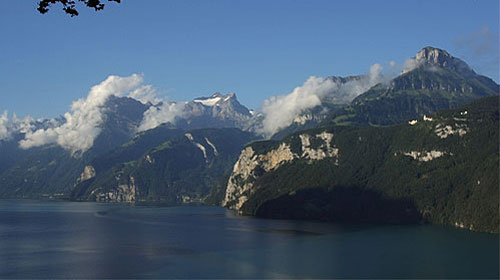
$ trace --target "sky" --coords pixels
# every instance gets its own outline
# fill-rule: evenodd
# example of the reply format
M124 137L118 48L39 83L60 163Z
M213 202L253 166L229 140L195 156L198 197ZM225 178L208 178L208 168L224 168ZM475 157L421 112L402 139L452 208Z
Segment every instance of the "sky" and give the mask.
M161 95L169 100L189 100L219 92L224 93L235 92L240 102L250 108L259 109L266 98L291 92L311 77L343 76L369 73L371 64L387 65L391 60L401 64L425 46L432 46L444 49L467 62L477 72L499 81L499 0L383 1L289 1L218 1L123 0L120 4L106 2L105 10L97 12L79 5L80 16L71 18L57 4L45 15L37 13L37 0L4 1L0 10L0 113L6 110L19 116L29 115L36 118L51 118L68 112L72 102L87 95L92 86L101 83L110 75L127 76L137 73Z

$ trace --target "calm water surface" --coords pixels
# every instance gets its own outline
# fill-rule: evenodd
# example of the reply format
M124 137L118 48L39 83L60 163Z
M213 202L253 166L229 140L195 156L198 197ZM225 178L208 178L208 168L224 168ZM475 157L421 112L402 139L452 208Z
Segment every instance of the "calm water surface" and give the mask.
M8 200L0 200L0 278L409 278L499 278L499 235L485 234L435 226L342 226L324 223L259 219L236 216L233 212L217 207L142 207L112 204Z

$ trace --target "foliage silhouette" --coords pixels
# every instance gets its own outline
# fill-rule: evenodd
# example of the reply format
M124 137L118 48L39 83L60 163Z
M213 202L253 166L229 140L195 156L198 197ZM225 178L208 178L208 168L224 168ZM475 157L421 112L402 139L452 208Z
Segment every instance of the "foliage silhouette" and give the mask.
M44 14L48 12L51 5L53 5L60 2L63 6L63 11L72 17L74 16L78 16L79 14L76 8L76 2L83 2L87 7L96 9L95 11L103 10L105 5L101 0L42 0L38 2L38 6L37 10L42 14ZM108 0L108 2L115 2L120 3L121 0Z

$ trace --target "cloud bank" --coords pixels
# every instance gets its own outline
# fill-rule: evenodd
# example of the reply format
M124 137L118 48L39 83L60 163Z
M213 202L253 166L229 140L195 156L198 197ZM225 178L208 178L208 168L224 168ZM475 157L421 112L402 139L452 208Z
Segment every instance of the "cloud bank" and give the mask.
M262 108L260 110L264 117L261 130L259 132L269 137L270 136L280 129L286 127L292 123L294 118L308 109L312 108L321 104L321 98L339 86L331 80L319 77L311 76L302 86L296 87L293 91L286 95L278 96L273 96L263 102Z
M161 124L169 122L174 123L177 117L185 117L185 102L169 102L165 99L158 98L155 89L150 85L143 85L143 79L141 75L134 74L128 77L110 76L99 84L92 87L85 99L80 99L72 103L70 107L71 111L64 114L64 121L60 123L53 121L46 122L46 128L34 130L34 125L24 130L25 138L19 141L19 146L24 149L51 144L56 144L69 151L74 157L83 154L93 146L94 141L102 131L102 126L104 122L105 104L110 95L119 96L126 95L150 106L148 110L144 112L142 121L136 130L139 132L154 128ZM8 120L7 111L0 116L0 140L5 139L20 125L21 121L13 122Z
M152 129L162 124L167 122L174 123L176 118L180 118L185 117L185 102L169 102L165 101L159 105L161 106L151 106L148 110L144 112L143 116L144 116L137 130L139 132L147 130Z
M267 137L292 124L294 119L301 114L321 104L326 101L330 103L339 104L346 104L350 102L359 95L378 83L383 83L389 81L392 76L386 76L382 74L382 66L379 64L375 64L370 67L370 71L366 74L343 83L333 78L324 78L312 76L301 86L297 87L291 92L287 94L279 96L274 96L264 101L260 110L263 115L263 119L262 126L256 131ZM391 67L396 66L390 63Z
M417 68L424 63L424 60L420 60L420 61L415 58L409 58L405 60L403 67L402 74L409 72Z
M4 111L0 117L0 141L5 140L10 140L15 133L26 133L34 128L35 121L32 117L28 116L20 119L14 113L11 120L9 120L7 111Z
M4 111L0 117L0 140L2 140L6 139L10 137L9 126L8 112L6 111Z
M131 92L128 96L129 97L139 101L143 103L144 104L150 104L155 105L163 101L163 100L157 97L156 90L150 85L144 85L137 88Z
M50 144L57 144L69 151L74 155L81 154L91 148L95 139L100 133L102 128L104 105L109 96L114 95L121 96L138 88L143 80L143 76L134 74L128 77L110 76L98 85L92 87L88 95L85 99L79 99L71 104L71 113L64 113L65 122L61 125L27 132L24 139L19 142L20 147L24 149Z

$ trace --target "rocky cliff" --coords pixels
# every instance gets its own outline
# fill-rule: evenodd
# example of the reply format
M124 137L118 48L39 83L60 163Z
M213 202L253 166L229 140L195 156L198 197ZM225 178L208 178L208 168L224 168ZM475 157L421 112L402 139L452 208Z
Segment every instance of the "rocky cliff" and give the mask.
M499 97L489 97L456 109L411 120L404 124L390 127L341 127L321 128L293 134L280 141L269 141L253 143L243 150L230 175L222 204L243 214L275 218L317 219L342 222L411 223L427 222L455 226L479 231L498 232L498 191Z
M430 114L439 110L456 108L459 106L487 96L498 96L500 88L498 84L489 78L477 74L463 61L438 48L426 47L417 53L415 57L409 60L411 65L401 74L387 83L377 85L355 98L348 107L334 111L330 117L329 124L345 125L353 123L375 125L394 125Z
M264 152L255 151L251 145L243 149L234 167L228 182L225 196L222 205L232 209L239 210L251 194L256 191L253 182L264 173L274 170L287 163L300 159L305 160L310 164L316 160L321 160L327 158L335 158L337 165L339 150L331 143L334 135L328 131L324 131L311 135L307 133L297 134L300 141L300 150L294 151L289 143L281 142L278 147Z

